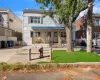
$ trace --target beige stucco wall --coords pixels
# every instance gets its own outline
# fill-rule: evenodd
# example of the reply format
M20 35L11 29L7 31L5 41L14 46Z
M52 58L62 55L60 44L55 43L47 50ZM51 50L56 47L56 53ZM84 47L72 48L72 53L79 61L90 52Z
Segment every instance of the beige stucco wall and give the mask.
M14 30L15 31L23 33L22 32L22 20L20 19L9 10L8 15L9 13L9 28ZM14 20L11 22L10 19Z
M16 40L21 41L22 39L22 20L17 17L14 13L9 10L11 9L6 9L0 8L0 14L2 17L2 21L0 23L0 40L5 40L5 41L9 40L18 41ZM12 20L12 21L11 22L11 20Z

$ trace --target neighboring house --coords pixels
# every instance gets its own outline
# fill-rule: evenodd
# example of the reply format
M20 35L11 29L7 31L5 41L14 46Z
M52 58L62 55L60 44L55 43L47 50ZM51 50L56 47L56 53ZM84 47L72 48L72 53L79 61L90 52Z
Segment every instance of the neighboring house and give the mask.
M65 43L66 43L66 33L64 27L61 23L61 22L57 16L55 14L54 18L52 18L44 14L44 12L48 12L49 11L38 10L26 9L24 10L23 11L23 44L26 45L39 44L37 43L45 44L56 43L60 45L60 44ZM75 38L75 28L73 28L73 38Z
M86 38L86 34L87 26L86 19L87 21L86 16L84 16L79 19L75 21L76 31L76 39ZM93 14L93 38L97 38L100 37L100 14Z
M12 12L10 9L0 8L0 41L4 41L13 40L14 42L21 41L22 41L22 20L20 19L13 13Z

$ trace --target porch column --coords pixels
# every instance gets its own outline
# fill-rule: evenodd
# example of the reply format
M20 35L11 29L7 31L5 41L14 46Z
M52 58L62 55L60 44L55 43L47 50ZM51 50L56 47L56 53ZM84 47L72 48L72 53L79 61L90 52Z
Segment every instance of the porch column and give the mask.
M48 43L48 40L47 31L46 29L45 38L45 43Z
M61 42L60 33L58 30L58 45L61 46Z

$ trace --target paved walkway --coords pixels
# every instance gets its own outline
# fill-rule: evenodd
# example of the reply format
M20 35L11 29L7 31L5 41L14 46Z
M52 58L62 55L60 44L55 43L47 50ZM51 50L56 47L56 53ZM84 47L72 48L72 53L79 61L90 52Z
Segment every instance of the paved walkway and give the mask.
M22 47L16 47L8 49L0 49L0 62L3 62L12 63L10 64L15 63L19 63L20 62L24 64L31 63L33 63L42 62L40 61L45 62L49 62L50 60L51 49L49 48L44 48L44 54L45 58L40 59L39 56L40 55L38 51L39 49L40 48L35 48L31 46L26 46ZM29 62L29 55L28 57L30 47L32 50L31 62L30 60ZM53 50L66 50L66 48L53 48ZM80 48L76 48L73 50L78 51L80 50Z
M31 46L26 46L24 47L20 47L19 49L19 47L8 49L1 49L0 52L0 62L4 62L11 63L11 64L14 63L19 63L20 62L24 64L30 63L34 63L44 61L48 62L49 60L50 62L50 56L51 52L49 48L45 48L44 52L44 56L46 57L40 59L39 56L40 55L38 51L39 48L34 48ZM31 61L29 61L29 55L28 57L30 47L32 50Z

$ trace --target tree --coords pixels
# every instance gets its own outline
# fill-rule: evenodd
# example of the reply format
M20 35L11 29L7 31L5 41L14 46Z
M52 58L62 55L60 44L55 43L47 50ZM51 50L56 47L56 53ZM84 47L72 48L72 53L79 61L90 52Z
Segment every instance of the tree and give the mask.
M88 12L87 25L87 52L92 52L92 29L93 25L92 27L93 23L92 18L93 4L93 0L88 0Z
M42 9L49 8L50 14L50 15L54 14L58 15L63 24L64 25L67 37L66 36L67 47L66 51L70 53L73 51L72 40L72 24L76 19L81 11L85 10L87 7L85 1L81 0L37 0L35 1L39 3L43 6L41 6Z

